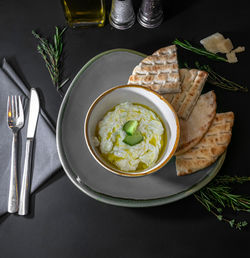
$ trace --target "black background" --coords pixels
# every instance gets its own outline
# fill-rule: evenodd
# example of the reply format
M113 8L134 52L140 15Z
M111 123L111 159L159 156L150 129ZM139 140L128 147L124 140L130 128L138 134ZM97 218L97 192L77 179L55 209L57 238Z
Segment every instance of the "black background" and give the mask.
M141 209L116 207L98 202L85 195L72 184L61 169L32 196L32 214L26 217L21 217L14 215L6 215L0 218L0 257L111 257L249 257L250 228L238 231L219 221L205 210L192 196L174 203L158 207ZM248 1L213 1L182 1L164 1L165 21L156 29L145 29L137 23L130 30L120 31L113 28L106 22L105 27L73 30L69 28L65 33L65 50L64 75L72 80L81 67L91 58L103 51L115 48L127 48L150 54L159 48L170 44L176 37L189 40L198 45L200 39L218 31L226 37L231 38L235 47L245 45L247 51L238 55L239 61L236 65L212 61L178 48L179 57L191 63L196 60L206 64L211 64L217 72L245 86L249 86L250 67L249 66L250 12ZM60 0L32 1L2 0L0 4L0 59L6 58L29 87L39 88L43 107L55 123L62 99L52 85L43 61L36 50L37 42L31 34L32 28L43 35L53 35L55 26L65 26L65 20ZM230 144L225 162L220 172L222 174L250 175L249 162L249 108L250 104L249 93L230 92L206 84L204 92L212 89L216 92L219 111L232 111L236 114L232 140ZM236 189L249 194L249 184ZM245 218L250 222L250 214L239 214L237 218ZM136 13L141 1L133 1ZM107 1L107 11L110 11L110 1ZM62 91L67 91L68 83ZM228 210L227 215L232 215Z

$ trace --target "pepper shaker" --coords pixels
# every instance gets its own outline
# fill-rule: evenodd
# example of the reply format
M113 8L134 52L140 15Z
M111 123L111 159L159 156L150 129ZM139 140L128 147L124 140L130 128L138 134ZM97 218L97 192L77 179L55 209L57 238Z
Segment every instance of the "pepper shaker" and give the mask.
M163 20L163 12L161 0L142 0L142 1L137 17L138 22L143 26L147 28L154 28L160 25Z
M112 4L111 11L109 17L109 21L112 26L118 29L124 30L129 28L134 24L135 20L135 15L133 7L132 2L131 0L112 0Z

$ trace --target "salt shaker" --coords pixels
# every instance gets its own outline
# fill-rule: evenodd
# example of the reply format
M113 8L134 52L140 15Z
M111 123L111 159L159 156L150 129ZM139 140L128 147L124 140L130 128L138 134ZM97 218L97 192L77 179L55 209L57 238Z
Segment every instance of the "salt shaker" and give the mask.
M124 30L129 28L134 24L135 20L135 15L133 7L132 2L131 0L112 0L112 4L111 11L109 17L109 21L112 26L118 29Z
M154 28L160 25L163 20L163 12L161 0L142 0L142 1L137 17L138 22L143 26L147 28Z

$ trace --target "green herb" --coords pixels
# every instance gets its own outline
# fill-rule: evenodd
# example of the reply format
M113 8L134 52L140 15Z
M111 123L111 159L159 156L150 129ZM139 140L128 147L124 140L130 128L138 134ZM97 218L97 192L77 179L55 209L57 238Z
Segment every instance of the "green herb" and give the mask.
M136 130L138 125L138 121L136 120L130 120L128 121L124 124L123 129L128 135L133 135Z
M224 175L226 176L220 176L215 179L205 187L196 193L194 195L197 200L211 213L219 220L222 221L227 222L230 226L240 230L248 224L247 221L237 221L234 219L229 219L223 216L223 208L230 208L236 212L242 211L246 212L250 212L250 197L245 196L238 194L233 194L232 191L231 184L239 183L241 184L246 182L250 182L250 177L246 177L232 176Z
M32 33L39 41L39 43L37 47L38 52L40 53L45 62L46 66L48 70L53 83L58 91L68 80L69 79L67 79L62 82L61 81L61 57L63 49L63 37L62 39L63 34L66 29L67 28L65 28L60 31L59 31L58 27L55 27L55 33L53 37L53 43L51 43L47 40L43 38L33 30L32 29Z
M186 40L183 42L177 39L176 38L173 42L173 44L179 45L181 47L188 50L193 52L197 54L205 56L211 59L221 61L227 62L229 61L225 58L221 56L210 52L206 50L204 49L206 48L198 48L193 46Z
M134 135L129 135L127 134L124 139L123 142L131 146L133 146L137 144L138 144L144 140L142 139L144 139L142 134L138 131L136 131L132 134Z
M208 72L209 75L207 79L207 82L215 86L217 86L224 89L232 91L240 91L247 92L248 90L248 88L244 86L238 84L229 80L222 76L218 74L214 71L212 69L209 65L200 65L198 61L195 62L195 67L200 70L204 70L204 71ZM190 67L185 61L183 64L185 68L190 68Z
M131 146L133 146L139 143L143 140L143 137L141 133L137 130L138 122L137 120L128 120L123 127L123 129L126 133L126 135L124 139L123 138L123 142Z
M248 182L250 182L250 177L242 176L236 176L222 175L224 176L220 176L215 179L215 180L217 184L221 184L225 185L238 183L241 184Z

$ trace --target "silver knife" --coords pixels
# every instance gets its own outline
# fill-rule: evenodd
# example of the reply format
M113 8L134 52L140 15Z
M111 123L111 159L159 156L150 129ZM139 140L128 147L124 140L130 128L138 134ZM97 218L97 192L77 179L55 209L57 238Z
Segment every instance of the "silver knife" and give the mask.
M29 114L28 121L27 134L26 143L25 156L24 167L23 171L21 189L20 196L20 200L18 214L20 215L24 215L28 214L29 209L29 205L30 183L30 179L32 160L32 154L34 138L37 124L40 106L37 91L33 88L32 87L30 93Z

